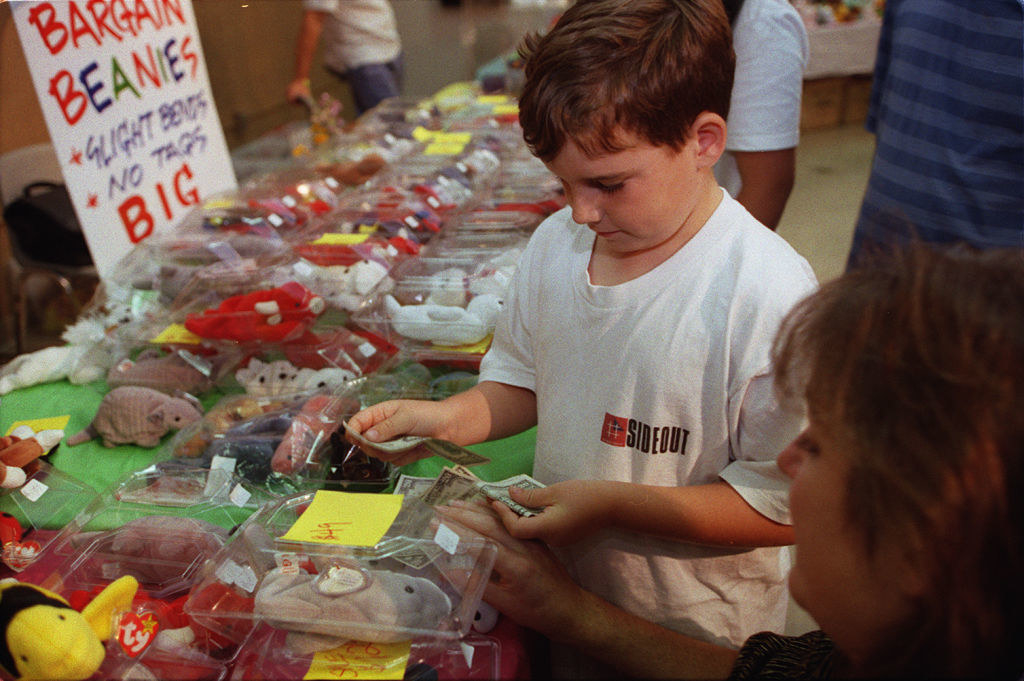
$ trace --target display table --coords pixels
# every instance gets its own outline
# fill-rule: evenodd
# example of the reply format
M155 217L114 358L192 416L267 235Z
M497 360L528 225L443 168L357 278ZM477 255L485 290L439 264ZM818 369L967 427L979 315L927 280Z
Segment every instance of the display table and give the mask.
M454 523L445 527L410 494L402 501L388 495L399 471L366 463L343 440L326 443L321 418L338 419L342 408L322 410L320 400L281 400L281 414L255 400L232 401L180 439L169 432L157 447L104 446L98 438L70 447L67 440L89 426L109 389L106 380L76 386L64 380L21 389L0 398L0 435L23 423L35 431L61 429L66 437L51 455L24 465L28 480L16 489L0 490L9 539L3 544L4 565L24 582L90 597L128 573L146 587L119 623L118 643L103 662L121 666L125 652L156 678L305 678L314 661L276 642L290 631L360 640L357 634L432 644L441 660L429 663L435 679L498 678L530 678L530 634L500 617L485 646L500 663L472 663L466 649L474 621L490 622L491 611L479 605L498 547ZM371 280L349 281L353 262L376 266L373 281L405 282L423 273L396 270L444 225L447 231L476 235L483 228L515 239L495 241L503 253L446 251L432 262L448 272L464 262L493 286L511 274L515 250L541 218L565 203L544 166L526 165L492 128L515 122L507 101L479 101L472 87L458 87L421 111L380 109L373 120L361 119L372 134L346 138L327 167L287 157L289 173L273 176L286 144L252 149L248 172L271 171L269 178L201 208L171 241L150 240L119 268L131 298L110 296L97 320L101 329L140 322L139 335L153 345L192 342L149 333L148 325L175 326L203 338L258 344L245 369L286 356L293 368L315 372L333 362L331 351L346 355L348 372L370 377L381 365L369 361L382 347L365 335L353 339L341 331L353 310L378 311ZM422 366L454 363L462 374L427 393L436 400L470 382L489 331L455 344L451 334L463 331L454 321L424 340L389 328L367 331L382 344L414 353L419 341L432 341ZM536 434L531 431L470 448L490 461L471 469L482 480L498 481L532 471ZM361 183L334 176L369 155L369 136L377 136L370 165L397 162L392 175L362 194L347 191ZM405 306L416 305L436 291L461 293L463 305L484 294L462 274L450 292L446 280L429 271ZM302 578L318 614L269 603L283 579ZM357 603L390 587L397 597L434 595L430 609L385 598L380 618ZM451 462L434 456L400 468L402 474L432 480ZM139 653L141 616L175 634ZM200 394L205 413L249 384L236 374L229 387ZM458 106L470 109L454 138L440 137L443 115ZM156 414L129 397L117 410L134 424ZM401 137L381 132L395 121L424 119L430 127L419 126L430 144L399 125ZM258 378L274 386L310 386L315 382L277 383L296 376L279 369ZM259 655L279 652L288 670L275 674ZM202 676L184 672L185 656L208 665ZM316 343L282 347L297 328ZM486 209L470 200L513 188ZM428 587L397 589L401 579L426 579ZM136 363L148 348L132 348L122 357ZM222 437L248 417L268 418ZM286 464L272 468L284 439ZM318 607L324 598L335 599L330 615ZM506 152L514 172L499 174ZM121 669L102 678L137 678ZM337 490L370 492L356 496L330 493ZM368 322L383 323L392 317L382 314ZM493 305L499 289L481 301ZM173 464L154 466L178 454ZM300 416L311 420L291 429Z
M874 68L881 25L879 21L871 19L865 19L860 21L842 24L808 27L809 57L804 76L806 80L853 75L867 75L872 73Z
M48 458L48 463L62 473L82 483L79 502L73 500L59 517L68 523L76 512L93 498L90 489L101 495L127 475L150 466L158 455L160 447L150 449L129 445L106 448L97 439L70 447L64 441ZM48 419L66 420L65 435L72 435L90 423L106 389L105 381L76 387L65 380L21 389L2 397L0 404L0 432L7 433L14 424ZM486 635L496 651L494 679L529 679L533 672L531 665L532 649L537 643L535 635L506 618L499 617L497 626ZM498 480L531 471L535 444L535 429L498 441L472 446L474 451L490 458L492 462L473 467L474 474L486 480ZM402 472L413 476L434 477L449 462L433 456L403 467ZM61 527L40 527L33 530L41 546L46 546ZM207 409L223 395L211 393L203 401ZM7 566L0 566L0 577L17 577ZM3 490L7 495L21 495L21 490ZM44 551L40 556L39 563L44 563L50 554ZM164 444L173 436L166 435Z
M105 382L76 386L64 380L21 389L0 398L0 433L7 433L14 423L67 416L66 437L76 433L87 426L93 417L106 389ZM107 449L97 439L71 447L63 443L48 459L53 466L101 492L129 473L145 468L152 463L159 448L148 449L129 444ZM531 429L515 436L473 446L472 450L491 459L490 463L474 467L473 472L483 479L494 481L531 471L535 444L535 430ZM435 476L449 462L437 457L431 457L403 467L402 472L414 476ZM214 393L203 400L207 408L222 396Z
M804 22L808 37L809 57L804 76L806 80L869 74L873 72L882 20L879 2L871 1L864 4L860 11L845 17L836 16L831 8L813 0L790 0Z

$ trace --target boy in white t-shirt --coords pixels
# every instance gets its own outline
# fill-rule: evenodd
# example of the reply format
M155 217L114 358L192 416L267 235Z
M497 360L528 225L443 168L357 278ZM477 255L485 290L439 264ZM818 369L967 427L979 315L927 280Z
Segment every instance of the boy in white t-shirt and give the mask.
M730 28L719 0L589 0L572 5L548 34L524 40L526 82L520 99L520 119L528 146L562 182L569 205L538 226L520 262L476 387L440 402L401 400L379 403L353 416L348 424L373 442L408 434L437 437L465 445L505 437L537 425L534 477L549 486L546 499L555 506L535 518L540 536L550 516L561 516L559 491L575 479L625 482L639 507L651 501L671 520L651 527L600 528L558 553L569 575L583 588L640 618L713 642L739 646L752 632L783 629L787 599L785 554L777 547L791 543L785 481L774 458L799 432L803 416L783 411L774 398L769 362L770 344L784 314L817 285L809 265L780 237L763 226L716 184L712 168L724 149L733 64ZM485 599L512 618L551 637L628 667L618 648L595 644L593 623L581 631L554 617L542 592L546 581L525 571L521 556L540 554L493 523L490 530L502 547ZM558 675L593 676L595 668L558 665ZM428 454L418 451L380 456L401 465ZM559 544L576 537L551 536Z

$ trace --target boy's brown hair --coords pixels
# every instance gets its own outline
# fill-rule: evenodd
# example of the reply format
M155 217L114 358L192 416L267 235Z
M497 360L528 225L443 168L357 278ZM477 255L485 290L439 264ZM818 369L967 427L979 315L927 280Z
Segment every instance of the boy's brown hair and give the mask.
M828 283L794 309L784 323L773 352L777 382L783 394L804 399L812 421L821 425L850 464L844 511L851 528L861 534L868 555L876 555L881 547L901 547L923 583L915 614L905 630L887 638L893 643L876 671L889 676L1018 677L1024 668L1024 479L1024 255L1020 250L975 252L962 248L942 250L918 244L876 258Z
M622 150L615 131L628 131L658 146L682 147L697 116L706 110L727 117L735 64L731 31L721 0L579 0L566 10L549 33L527 35L518 49L525 60L525 82L519 101L519 115L526 142L535 155L546 161L553 159L569 138L590 156Z

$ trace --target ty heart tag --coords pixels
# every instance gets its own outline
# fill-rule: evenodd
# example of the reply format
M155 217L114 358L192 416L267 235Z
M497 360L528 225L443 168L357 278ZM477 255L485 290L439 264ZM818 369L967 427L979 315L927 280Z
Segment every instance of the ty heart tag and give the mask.
M2 554L2 561L14 570L22 570L29 566L36 558L41 550L39 543L33 540L27 540L22 542L14 541L10 541L3 545Z
M127 612L120 619L117 635L117 640L124 652L131 658L137 657L153 640L159 627L157 620L152 613L146 613L141 616L133 612Z

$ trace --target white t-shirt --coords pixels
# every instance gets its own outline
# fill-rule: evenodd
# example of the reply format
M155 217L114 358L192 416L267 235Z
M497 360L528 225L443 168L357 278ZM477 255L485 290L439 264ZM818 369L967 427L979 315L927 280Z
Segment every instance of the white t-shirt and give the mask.
M372 63L383 64L391 61L399 55L402 49L394 12L389 0L303 0L304 9L328 13L322 28L323 60L325 64L336 71L343 73L350 69Z
M759 512L777 521L788 522L787 481L773 461L803 426L803 416L780 411L771 388L769 348L784 313L817 286L810 265L779 236L756 221L738 202L724 194L721 204L692 240L654 270L618 286L591 286L587 270L595 235L572 221L569 207L554 214L537 228L518 264L491 348L481 364L481 378L532 389L537 395L538 421L534 477L547 484L569 479L606 479L658 485L684 485L726 480ZM787 602L785 553L775 548L729 551L606 530L559 553L579 584L640 617L707 640L737 646L758 630L783 630Z
M807 33L801 17L789 0L746 0L737 17L733 29L733 43L736 56L736 67L727 126L727 140L726 151L715 167L716 180L734 197L738 195L742 183L731 151L767 151L792 148L798 144L803 76L809 53Z

